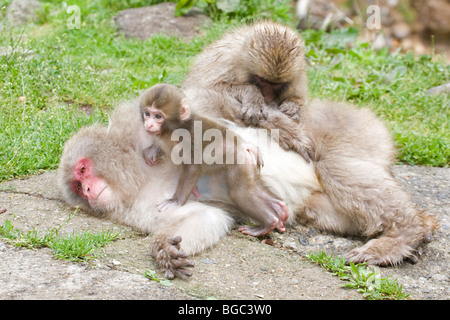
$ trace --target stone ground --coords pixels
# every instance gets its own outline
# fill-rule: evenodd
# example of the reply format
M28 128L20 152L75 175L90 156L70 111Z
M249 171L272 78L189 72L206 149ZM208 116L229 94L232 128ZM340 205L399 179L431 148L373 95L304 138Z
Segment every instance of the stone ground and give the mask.
M100 249L98 258L90 263L75 263L54 259L49 249L32 250L14 247L0 241L0 299L205 299L209 298L238 300L243 299L364 299L358 291L340 288L345 283L302 258L305 253L321 250L340 255L363 243L359 240L326 235L302 226L295 227L282 234L274 233L271 237L274 245L267 245L255 238L248 237L234 231L215 246L192 259L196 264L193 277L188 280L174 279L173 286L167 287L143 277L145 269L156 270L155 262L149 253L151 238L136 232L125 226L96 218L80 212L62 226L60 233L113 229L121 234L120 239ZM412 196L417 205L440 218L441 227L430 244L426 245L421 260L415 265L407 263L400 266L379 269L382 277L393 276L403 285L404 291L411 294L411 298L428 300L449 299L450 294L449 275L449 260L450 170L446 168L431 168L411 166L395 166L394 171L397 177ZM23 231L33 228L43 231L60 226L66 221L72 210L59 200L55 182L56 172L49 171L29 178L0 183L0 213L0 226L8 219L17 228ZM164 278L159 272L157 277Z

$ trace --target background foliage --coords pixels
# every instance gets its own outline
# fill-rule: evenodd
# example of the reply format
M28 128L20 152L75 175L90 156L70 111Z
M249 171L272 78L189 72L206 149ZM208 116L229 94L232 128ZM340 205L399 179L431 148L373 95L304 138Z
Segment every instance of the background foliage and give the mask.
M239 2L228 0L179 1L179 12L196 4L213 18L214 23L204 36L185 42L173 37L159 36L143 41L125 38L118 34L112 18L122 9L153 4L162 1L126 0L76 0L70 2L81 8L81 29L67 29L67 3L63 1L45 0L36 23L14 28L5 22L0 37L0 181L57 167L65 141L81 127L97 122L107 123L107 113L119 102L137 96L141 90L158 82L180 84L194 56L229 29L240 23L261 17L270 18L294 26L294 16L289 1L248 0ZM415 56L411 53L403 54L372 50L369 43L358 42L356 29L342 29L330 33L308 30L303 33L309 67L308 71L312 96L370 106L392 131L399 149L398 160L406 163L433 166L449 166L449 101L447 95L428 95L426 89L450 81L450 66L435 56ZM1 13L4 17L6 5L11 1L0 1Z

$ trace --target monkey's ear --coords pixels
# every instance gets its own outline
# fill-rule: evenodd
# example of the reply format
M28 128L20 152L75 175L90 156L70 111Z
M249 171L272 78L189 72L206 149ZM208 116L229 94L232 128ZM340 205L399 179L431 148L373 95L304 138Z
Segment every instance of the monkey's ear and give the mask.
M183 121L187 120L190 116L191 113L189 103L188 105L188 101L185 97L181 102L180 113L180 119Z

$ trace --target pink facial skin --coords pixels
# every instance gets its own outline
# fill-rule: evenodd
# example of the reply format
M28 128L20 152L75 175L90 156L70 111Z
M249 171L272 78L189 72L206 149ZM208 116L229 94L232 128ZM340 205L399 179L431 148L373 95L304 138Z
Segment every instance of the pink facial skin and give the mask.
M74 178L71 187L73 191L82 198L87 200L92 207L100 207L105 205L110 202L111 197L111 193L105 180L99 177L94 174L92 164L88 159L83 158L78 160L74 168L73 176Z
M157 108L153 106L150 106L145 108L143 113L144 121L144 125L147 132L151 134L159 134L160 130L161 130L161 126L164 122L166 118L163 112Z

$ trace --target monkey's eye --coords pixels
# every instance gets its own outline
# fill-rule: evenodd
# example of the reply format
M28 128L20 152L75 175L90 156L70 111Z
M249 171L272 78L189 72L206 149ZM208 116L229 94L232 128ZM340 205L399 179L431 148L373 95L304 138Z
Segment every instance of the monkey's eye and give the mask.
M155 114L155 118L157 119L161 119L162 117L162 115L158 113L159 114Z
M77 191L81 190L82 185L81 182L78 182L76 186Z
M149 111L145 111L144 114L147 118L148 117L151 115Z
M85 167L82 167L81 169L81 173L84 173L85 171Z

